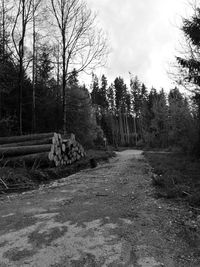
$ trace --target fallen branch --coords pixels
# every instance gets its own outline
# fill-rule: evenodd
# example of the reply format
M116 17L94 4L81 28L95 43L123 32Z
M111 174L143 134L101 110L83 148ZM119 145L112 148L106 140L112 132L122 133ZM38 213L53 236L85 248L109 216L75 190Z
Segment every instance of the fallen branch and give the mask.
M4 181L2 181L4 180L0 178L0 180L5 187L7 190L8 188L8 187Z
M188 196L193 196L191 194L185 191L182 191L182 193Z

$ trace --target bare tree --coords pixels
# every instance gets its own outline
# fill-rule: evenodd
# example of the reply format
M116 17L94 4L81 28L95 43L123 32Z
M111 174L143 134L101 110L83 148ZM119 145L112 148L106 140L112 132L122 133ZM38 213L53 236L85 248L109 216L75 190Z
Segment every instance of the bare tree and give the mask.
M67 80L73 68L75 67L77 72L85 71L89 67L95 67L100 64L104 63L104 59L108 52L106 40L101 30L97 31L95 28L95 15L92 14L91 10L87 8L86 4L80 0L51 0L51 13L52 13L56 23L56 26L59 30L59 38L61 42L62 46L62 83L63 105L63 126L64 132L66 132L67 126L67 104L66 100L67 84Z
M18 62L19 67L19 71L18 92L18 106L19 128L19 132L21 135L23 131L22 122L22 111L23 89L24 66L25 44L25 39L27 28L27 26L30 21L32 17L32 0L19 0L16 2L16 6L15 8L16 12L13 26L12 31L12 38Z
M36 12L40 6L41 0L16 0L14 10L15 11L13 24L11 32L15 53L15 57L17 60L17 64L19 68L18 91L18 107L19 129L19 133L22 134L23 130L22 120L23 94L24 72L29 65L31 61L33 62L32 67L33 91L33 96L32 115L33 119L32 122L32 126L33 132L35 129L35 65L36 65L35 61L36 33L36 19L37 15ZM26 56L25 49L25 45L30 48L30 40L28 43L26 39L27 35L31 33L30 29L33 29L31 34L33 42L32 52L33 52L31 57L30 54L28 59ZM28 29L28 25L32 23L32 27Z
M35 0L33 0L32 5L32 9L33 23L32 27L33 27L33 49L32 53L33 53L32 72L32 99L33 97L32 104L32 131L35 132L36 126L36 97L35 88L36 68L36 30L35 13Z
M2 43L2 60L4 63L5 57L5 14L6 16L5 1L3 0L1 2L1 27Z
M1 2L1 12L0 16L1 15L0 19L1 17L0 27L1 27L0 31L1 39L3 40L0 40L2 42L1 47L1 57L2 63L4 63L5 57L5 11L6 13L5 8L5 1L3 0ZM2 93L0 89L0 120L2 116Z
M32 0L32 131L35 132L36 130L36 87L36 75L37 57L37 42L38 40L37 36L38 36L36 28L37 26L37 21L39 21L40 23L41 20L39 16L40 12L38 14L37 10L40 8L41 4L41 0Z
M0 63L4 64L8 55L8 44L9 40L8 35L8 26L10 23L8 16L11 9L12 9L12 5L9 0L8 1L2 0L0 2ZM0 90L0 120L2 116L2 108L3 104L2 95L2 87Z

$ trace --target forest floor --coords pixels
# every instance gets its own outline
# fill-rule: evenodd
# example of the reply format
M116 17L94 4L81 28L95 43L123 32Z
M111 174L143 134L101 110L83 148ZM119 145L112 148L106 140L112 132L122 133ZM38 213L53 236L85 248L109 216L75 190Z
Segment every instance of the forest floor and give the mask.
M121 152L117 152L117 156L106 163L98 166L94 169L86 169L65 178L55 181L36 190L27 192L2 196L0 200L1 209L0 214L0 267L10 266L59 267L99 267L103 266L116 267L196 267L200 266L200 226L198 222L198 209L192 210L185 203L164 197L157 197L157 188L152 185L152 169L141 151L133 150L126 150Z
M106 150L99 150L91 149L86 151L86 156L78 161L70 165L64 166L62 167L40 168L34 165L32 168L24 166L13 168L7 166L0 168L0 195L6 193L21 192L38 188L42 184L47 184L53 180L60 179L58 178L66 177L79 171L83 169L91 167L90 159L94 159L97 164L108 161L109 158L116 156L111 147Z

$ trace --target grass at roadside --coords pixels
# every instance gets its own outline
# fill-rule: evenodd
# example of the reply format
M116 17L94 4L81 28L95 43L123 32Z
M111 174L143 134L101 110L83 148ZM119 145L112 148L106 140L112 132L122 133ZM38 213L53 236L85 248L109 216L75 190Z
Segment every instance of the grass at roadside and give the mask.
M26 190L31 190L38 187L41 184L49 183L50 181L65 177L77 172L83 169L90 167L90 159L95 159L97 163L101 162L106 161L110 158L115 156L115 153L111 150L107 151L103 150L96 150L93 149L86 151L86 156L80 160L72 164L65 167L49 168L43 169L35 168L31 169L25 168L16 168L4 167L0 168L0 194L3 193L18 192L22 192Z
M152 182L156 189L156 197L172 198L184 200L192 206L200 207L200 160L181 154L175 153L147 152L147 150L144 154L150 164L152 168Z

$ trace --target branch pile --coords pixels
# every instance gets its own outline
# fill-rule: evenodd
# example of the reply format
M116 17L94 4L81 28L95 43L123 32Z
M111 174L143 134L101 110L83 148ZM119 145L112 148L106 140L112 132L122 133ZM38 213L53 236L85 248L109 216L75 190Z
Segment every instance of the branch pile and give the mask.
M61 136L61 134L55 133L46 133L42 134L26 135L21 136L5 137L0 137L0 162L1 166L33 166L41 167L56 166L65 166L71 164L76 161L85 156L84 150L81 144L80 144L75 140L75 136L72 134L69 136Z

